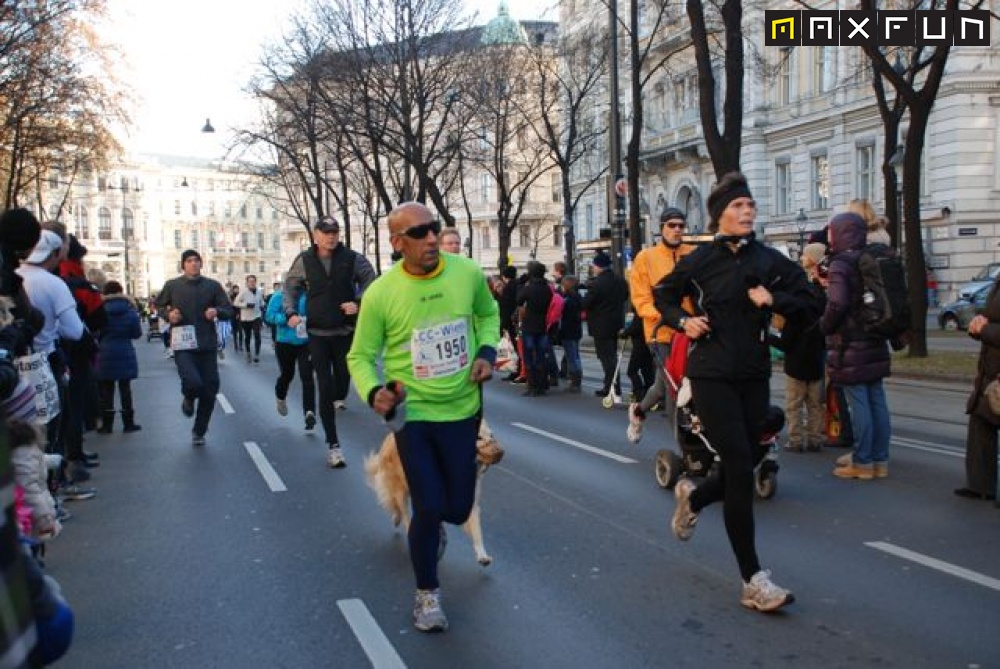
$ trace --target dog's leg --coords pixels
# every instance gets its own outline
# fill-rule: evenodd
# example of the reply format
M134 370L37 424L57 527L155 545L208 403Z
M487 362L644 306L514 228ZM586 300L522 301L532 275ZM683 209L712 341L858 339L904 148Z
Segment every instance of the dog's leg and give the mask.
M474 503L468 519L463 525L463 529L471 539L478 563L483 566L489 566L492 562L492 558L486 551L484 546L480 515L481 470L476 483Z

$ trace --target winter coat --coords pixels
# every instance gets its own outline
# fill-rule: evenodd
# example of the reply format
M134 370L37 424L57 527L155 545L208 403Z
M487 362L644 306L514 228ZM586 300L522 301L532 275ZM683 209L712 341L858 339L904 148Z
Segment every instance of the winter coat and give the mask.
M600 272L589 285L587 294L583 302L583 308L587 313L588 333L595 338L616 338L624 325L624 315L626 302L629 298L627 284L610 269L605 269Z
M829 225L831 259L828 273L827 304L820 321L820 328L826 336L827 364L831 384L845 386L872 383L891 375L891 358L887 342L884 337L869 335L862 330L857 317L861 303L863 290L861 276L857 266L861 250L866 246L866 225L861 217L841 215L834 218Z
M12 448L11 459L15 472L16 484L22 488L25 504L31 510L33 533L37 536L57 532L55 503L47 485L47 470L44 452L40 443L32 443Z
M517 291L517 302L519 306L524 305L524 311L521 321L521 333L537 335L546 334L547 330L545 322L549 305L553 297L552 289L544 278L533 278Z
M281 290L273 293L268 301L264 319L267 323L276 326L276 342L299 346L308 345L308 337L299 337L296 333L297 329L287 325L287 318L284 313L283 304L283 294ZM306 297L304 292L300 297L296 313L308 321L308 316L306 308Z
M986 301L982 314L988 319L988 323L976 338L981 342L976 376L973 391L968 400L966 412L970 414L975 411L977 403L983 400L982 393L988 383L1000 374L1000 281L995 281Z
M778 252L752 239L734 250L724 240L717 240L684 257L655 290L657 306L669 326L679 329L681 317L706 315L711 332L692 343L686 373L690 378L740 381L770 378L771 361L767 335L771 311L791 320L814 321L822 308L809 288L807 277L801 267ZM773 297L770 309L759 309L748 297L748 288L755 283L766 287ZM681 301L690 296L695 306L695 313L685 312Z
M825 375L825 339L820 329L818 318L808 322L787 322L786 329L792 338L784 356L784 371L787 376L802 381L810 382L822 380ZM825 305L825 296L821 287L814 283L810 283L809 287L811 292L816 296L817 304Z
M671 272L682 257L694 251L696 247L692 245L682 244L676 247L670 247L662 242L639 252L635 259L629 281L631 300L637 315L642 319L645 342L654 341L653 333L660 321L661 315L655 306L655 297L652 289L667 275ZM668 327L661 327L656 333L656 341L667 344L671 341L674 331Z
M582 300L577 290L564 292L564 303L562 316L559 329L559 337L561 341L570 340L580 340L583 334L582 327Z
M513 318L517 305L517 297L518 287L515 280L512 279L504 281L497 298L500 318L501 328L513 328Z
M107 381L130 380L138 377L138 367L136 353L132 341L141 337L142 332L138 313L131 299L127 295L106 295L104 308L108 321L99 334L99 348L97 370L97 379Z

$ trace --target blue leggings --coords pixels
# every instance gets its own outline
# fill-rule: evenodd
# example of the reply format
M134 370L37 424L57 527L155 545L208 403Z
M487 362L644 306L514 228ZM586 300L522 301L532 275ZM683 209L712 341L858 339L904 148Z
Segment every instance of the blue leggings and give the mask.
M440 526L442 522L461 524L467 520L474 502L477 471L476 458L477 417L470 418L452 422L407 422L401 431L396 433L397 446L410 490L413 512L408 534L409 549L418 589L435 589L439 587L437 567Z

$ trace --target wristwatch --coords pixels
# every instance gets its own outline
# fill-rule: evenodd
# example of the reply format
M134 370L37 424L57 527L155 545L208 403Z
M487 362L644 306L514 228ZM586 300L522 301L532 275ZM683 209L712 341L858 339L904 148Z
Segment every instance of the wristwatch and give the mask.
M685 324L687 320L687 316L683 316L677 321L678 325L676 329L678 330L682 330L685 328Z

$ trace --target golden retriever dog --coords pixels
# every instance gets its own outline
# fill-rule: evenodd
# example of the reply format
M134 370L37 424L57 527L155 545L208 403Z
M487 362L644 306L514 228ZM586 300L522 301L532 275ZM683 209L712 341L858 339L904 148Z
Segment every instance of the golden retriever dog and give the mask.
M364 463L367 483L376 493L380 504L390 515L394 524L398 526L402 523L404 530L408 530L410 522L410 507L409 490L393 434L389 434L383 441L379 451L366 456ZM503 453L484 419L480 425L477 441L478 469L474 503L468 519L462 526L471 539L478 563L483 566L491 565L492 559L485 550L480 519L480 496L482 476L489 467L499 461Z

